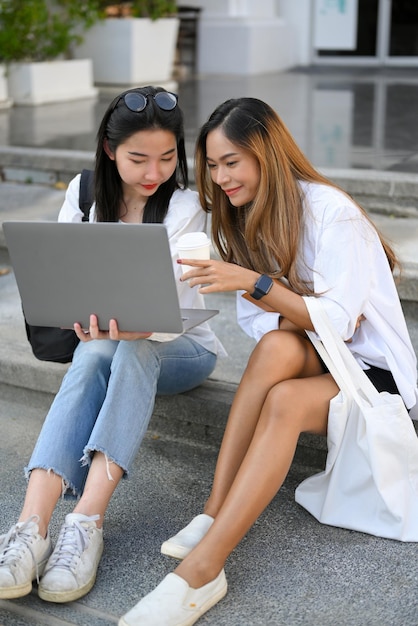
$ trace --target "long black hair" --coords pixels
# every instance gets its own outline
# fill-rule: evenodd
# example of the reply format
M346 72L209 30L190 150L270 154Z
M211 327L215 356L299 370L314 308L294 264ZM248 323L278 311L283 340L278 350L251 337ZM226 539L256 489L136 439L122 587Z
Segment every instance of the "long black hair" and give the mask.
M162 110L155 102L152 96L159 92L164 92L164 88L147 86L129 90L114 98L104 115L97 134L97 143L94 180L96 208L96 220L100 222L118 222L120 215L120 206L123 198L122 183L115 161L109 158L104 149L104 143L106 139L110 150L114 153L119 145L123 143L136 132L151 129L158 129L167 130L173 133L176 139L178 158L176 169L168 180L160 186L156 192L148 198L144 209L143 222L154 223L162 223L166 215L171 197L176 189L188 187L188 172L184 137L183 114L178 105L170 111ZM136 92L148 97L147 104L144 110L139 112L131 111L126 105L122 96L129 92Z

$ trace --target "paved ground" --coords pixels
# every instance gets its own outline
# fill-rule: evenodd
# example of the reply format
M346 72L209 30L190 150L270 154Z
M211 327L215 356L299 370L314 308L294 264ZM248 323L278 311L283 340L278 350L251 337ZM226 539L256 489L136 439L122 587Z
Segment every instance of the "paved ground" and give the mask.
M418 565L416 545L400 543L321 525L294 502L294 488L312 470L294 464L283 488L228 561L226 569L230 592L221 603L198 622L218 626L417 626ZM218 447L201 440L171 437L152 425L134 465L131 479L121 484L109 508L105 530L105 550L95 587L85 598L67 605L48 604L38 599L36 589L26 598L13 601L0 601L0 623L4 626L111 626L141 596L152 589L173 567L174 562L159 553L160 543L196 515L209 490ZM51 397L34 392L18 393L10 388L0 388L0 453L2 461L0 491L0 526L5 529L16 516L24 493L25 483L21 470L29 455ZM51 531L54 538L64 514L71 510L71 502L61 502L57 508Z

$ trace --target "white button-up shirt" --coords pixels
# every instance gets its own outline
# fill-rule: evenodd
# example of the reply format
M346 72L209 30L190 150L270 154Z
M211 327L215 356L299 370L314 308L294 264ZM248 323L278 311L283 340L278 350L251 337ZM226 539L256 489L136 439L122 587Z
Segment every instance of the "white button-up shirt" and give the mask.
M414 420L418 418L417 363L391 270L377 233L348 196L336 189L324 185L301 182L301 189L304 196L304 221L298 265L300 275L306 280L311 282L314 292L320 297L327 313L344 340L352 339L348 346L364 370L370 364L391 371L401 395L408 409L415 408L410 412ZM265 333L278 328L280 314L265 312L255 305L241 297L243 292L239 292L237 299L238 321L245 332L258 341ZM356 331L356 322L361 313L365 318Z

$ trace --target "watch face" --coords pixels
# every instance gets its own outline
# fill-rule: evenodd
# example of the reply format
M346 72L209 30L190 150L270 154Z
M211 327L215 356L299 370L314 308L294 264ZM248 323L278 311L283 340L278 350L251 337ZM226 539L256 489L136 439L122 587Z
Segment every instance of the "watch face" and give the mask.
M270 289L272 285L272 280L269 276L263 275L262 275L256 284L256 288L260 291L265 295L267 294Z
M273 279L266 275L260 276L255 285L255 290L251 296L256 299L259 299L267 294L270 290L273 284Z

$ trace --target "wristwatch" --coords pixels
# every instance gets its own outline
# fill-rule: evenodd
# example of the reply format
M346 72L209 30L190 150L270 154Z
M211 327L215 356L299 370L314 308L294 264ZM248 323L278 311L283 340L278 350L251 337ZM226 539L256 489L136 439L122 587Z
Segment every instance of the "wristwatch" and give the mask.
M255 284L254 288L254 292L250 294L251 297L257 300L261 299L264 296L268 294L271 289L273 285L273 279L267 275L263 274L258 279Z

